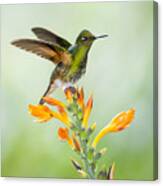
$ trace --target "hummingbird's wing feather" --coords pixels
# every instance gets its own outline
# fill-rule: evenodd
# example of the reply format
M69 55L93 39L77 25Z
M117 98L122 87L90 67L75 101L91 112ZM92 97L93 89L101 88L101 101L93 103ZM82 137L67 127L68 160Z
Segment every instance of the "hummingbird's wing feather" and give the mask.
M45 43L45 42L29 39L21 39L14 41L10 44L13 44L15 46L25 50L33 53L51 61L56 64L60 63L61 62L65 64L65 65L70 63L71 62L70 58L70 54L63 48L55 44Z
M57 44L61 46L66 49L68 49L72 44L65 39L64 39L60 37L54 33L53 33L50 31L49 31L46 29L38 27L34 27L36 28L32 28L32 30L36 36L40 39L48 42Z

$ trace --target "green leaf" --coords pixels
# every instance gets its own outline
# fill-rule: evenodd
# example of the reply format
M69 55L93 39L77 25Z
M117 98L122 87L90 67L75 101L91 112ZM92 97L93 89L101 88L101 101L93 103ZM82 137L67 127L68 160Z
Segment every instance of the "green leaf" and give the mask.
M109 168L107 175L107 179L109 180L113 180L114 176L115 164L114 162Z
M102 156L100 152L97 152L95 156L95 161L99 160L101 157Z
M81 133L80 131L80 136L82 140L85 140L87 137L87 131L86 133L85 129L82 129Z
M83 119L83 113L80 111L78 111L77 116L80 121Z

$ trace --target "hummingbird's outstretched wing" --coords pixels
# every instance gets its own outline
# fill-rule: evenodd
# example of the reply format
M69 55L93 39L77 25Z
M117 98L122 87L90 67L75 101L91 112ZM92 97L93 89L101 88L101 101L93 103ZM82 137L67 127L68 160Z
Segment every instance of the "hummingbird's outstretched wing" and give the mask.
M68 49L72 44L65 39L62 38L54 33L51 33L53 32L47 30L47 29L39 27L34 27L36 28L32 28L32 30L37 37L41 40L47 41L48 42L57 44L66 49Z
M20 39L15 41L14 41L10 44L13 44L15 46L25 50L33 53L51 61L56 64L60 63L61 62L66 65L69 64L70 64L71 60L70 59L71 56L70 55L65 49L60 46L56 44L52 44L41 41L34 40L30 39Z

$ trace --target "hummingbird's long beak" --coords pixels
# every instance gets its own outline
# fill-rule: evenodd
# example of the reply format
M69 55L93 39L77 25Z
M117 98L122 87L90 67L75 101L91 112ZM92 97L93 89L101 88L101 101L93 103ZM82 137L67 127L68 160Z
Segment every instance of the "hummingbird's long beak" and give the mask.
M106 34L105 35L97 36L94 38L97 39L107 37L109 36Z

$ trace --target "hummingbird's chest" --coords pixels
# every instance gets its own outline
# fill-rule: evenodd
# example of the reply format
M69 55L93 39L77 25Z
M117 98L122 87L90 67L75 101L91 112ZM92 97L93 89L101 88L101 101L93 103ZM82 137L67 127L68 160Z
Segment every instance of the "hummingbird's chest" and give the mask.
M67 73L70 74L67 76L71 79L69 80L72 81L74 83L81 78L83 74L85 74L86 71L87 57L86 55L85 58L81 60L76 69L74 70L72 66L69 71L71 73Z
M75 82L79 79L80 79L82 75L86 72L87 56L87 49L83 47L75 49L74 50L72 53L72 60L71 64L68 69L67 72L66 76L69 81Z
M74 83L81 78L82 75L86 72L87 56L87 50L85 48L81 48L79 49L74 47L73 49L72 47L71 56L71 64L69 65L65 65L62 63L58 64L55 69L53 74L52 75L51 79L53 79L53 77L60 79L64 82L66 83L69 82Z

